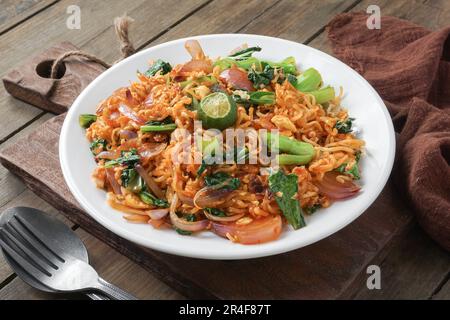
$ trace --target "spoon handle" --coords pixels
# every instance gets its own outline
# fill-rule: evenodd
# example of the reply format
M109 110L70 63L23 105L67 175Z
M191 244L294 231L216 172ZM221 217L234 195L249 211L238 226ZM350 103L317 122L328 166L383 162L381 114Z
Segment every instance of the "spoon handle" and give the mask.
M137 298L116 286L110 283L99 277L98 279L98 283L93 288L102 292L111 298L115 300L138 300Z

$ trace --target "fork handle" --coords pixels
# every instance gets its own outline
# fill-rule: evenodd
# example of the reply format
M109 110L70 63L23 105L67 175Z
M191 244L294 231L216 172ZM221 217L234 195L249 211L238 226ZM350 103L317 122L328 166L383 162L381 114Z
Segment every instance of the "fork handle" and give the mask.
M117 300L138 300L137 298L123 290L110 283L99 277L97 285L92 288L102 292L112 299Z

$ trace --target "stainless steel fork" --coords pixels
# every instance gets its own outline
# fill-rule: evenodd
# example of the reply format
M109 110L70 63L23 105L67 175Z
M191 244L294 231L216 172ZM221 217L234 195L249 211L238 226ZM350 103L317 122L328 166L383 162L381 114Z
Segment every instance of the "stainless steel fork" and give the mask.
M37 280L46 286L56 291L65 292L98 291L102 292L113 299L122 300L136 300L136 298L130 294L100 278L95 270L87 263L67 254L61 250L56 242L42 233L20 216L15 216L0 229L0 244L7 254L8 254L30 274Z

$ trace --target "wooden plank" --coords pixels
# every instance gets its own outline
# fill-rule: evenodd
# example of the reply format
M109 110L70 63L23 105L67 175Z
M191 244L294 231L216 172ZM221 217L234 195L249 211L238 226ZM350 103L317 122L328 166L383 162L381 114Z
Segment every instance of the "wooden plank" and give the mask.
M401 240L392 249L390 253L379 266L381 270L381 290L368 290L366 286L366 281L361 281L360 286L361 290L355 295L355 299L427 299L432 296L438 284L442 283L450 271L450 255L438 246L415 224Z
M30 17L52 5L58 1L56 0L3 0L0 4L0 35L4 33L13 28Z
M236 33L234 32L268 35L289 39L302 42L313 36L336 14L346 9L354 4L355 0L300 1L296 0L285 0L274 4L268 1L254 1L240 2L239 8L232 16L225 14L220 15L216 12L228 12L229 8L235 8L236 1L216 1L201 9L192 17L182 22L148 45L148 47L171 40L195 35L219 33ZM252 13L252 19L245 19Z
M96 2L85 0L74 1L70 0L63 0L39 13L10 31L0 36L1 45L0 50L0 77L3 77L10 68L17 66L30 56L36 54L37 48L42 48L42 39L45 38L45 46L47 47L68 39L82 50L96 54L101 58L112 62L120 57L119 49L110 50L118 45L113 30L112 24L114 18L126 12L130 15L136 17L131 37L137 47L172 26L178 21L195 10L208 0L177 1L173 0L158 0L150 2L144 0L126 1L116 0ZM16 131L43 112L38 109L31 107L10 97L1 86L0 91L0 112L3 116L0 120L0 142L6 138L12 132ZM70 5L78 5L81 10L81 29L69 30L66 26L67 13L66 8ZM90 41L97 37L97 41ZM154 14L157 7L158 13Z
M450 275L448 275L447 278L447 280L441 288L439 288L439 289L432 298L434 300L450 300L450 279L449 281Z

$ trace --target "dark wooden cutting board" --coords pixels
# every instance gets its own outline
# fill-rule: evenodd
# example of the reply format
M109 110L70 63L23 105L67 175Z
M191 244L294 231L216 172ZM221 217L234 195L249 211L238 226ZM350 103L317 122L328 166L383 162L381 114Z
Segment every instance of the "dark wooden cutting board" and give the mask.
M21 178L31 190L58 209L69 219L136 262L189 298L243 299L247 298L260 299L324 299L351 298L356 291L365 285L367 277L366 270L368 265L379 264L388 252L395 240L401 238L412 219L409 209L404 205L392 182L388 182L381 195L368 210L346 228L315 244L291 252L270 257L237 261L218 261L187 258L162 253L142 247L119 237L101 226L82 210L71 194L64 181L60 168L58 156L58 143L60 131L65 115L61 114L49 120L29 135L20 139L0 152L0 161L8 169ZM81 87L71 92L72 97L80 91ZM60 112L65 108L58 108L51 111Z

